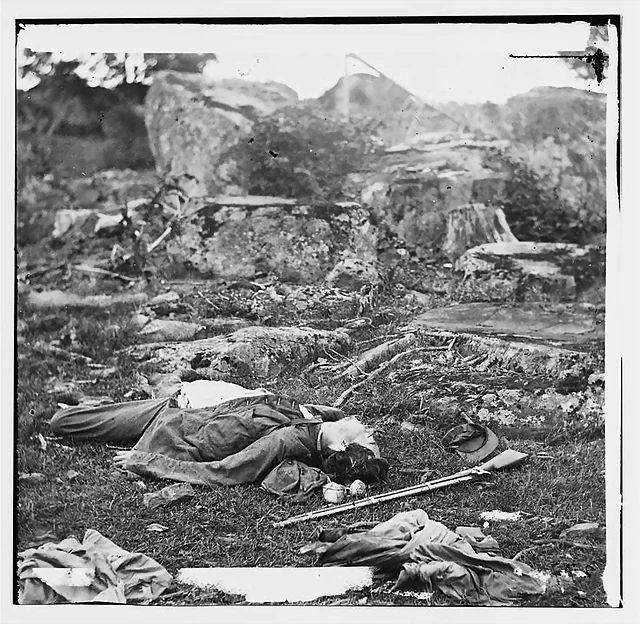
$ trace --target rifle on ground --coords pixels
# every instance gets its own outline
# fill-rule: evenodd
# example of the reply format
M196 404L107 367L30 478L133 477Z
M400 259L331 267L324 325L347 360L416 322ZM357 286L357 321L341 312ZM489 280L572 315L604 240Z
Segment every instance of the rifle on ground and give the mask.
M370 506L383 502L420 494L471 480L489 474L494 471L517 466L521 464L528 458L528 454L509 449L480 465L464 470L449 476L393 491L372 496L365 498L323 508L288 518L283 521L272 523L273 528L278 528L305 521L338 514L343 512Z

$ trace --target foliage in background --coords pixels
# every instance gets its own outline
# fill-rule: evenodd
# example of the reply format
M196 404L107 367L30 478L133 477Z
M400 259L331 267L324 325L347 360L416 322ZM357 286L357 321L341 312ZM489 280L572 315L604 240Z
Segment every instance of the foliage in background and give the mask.
M596 241L605 232L605 213L576 208L563 197L548 175L537 172L527 159L515 150L505 150L493 149L488 153L486 165L507 173L506 183L501 193L495 200L496 204L502 206L512 231L519 240L533 240L543 242L559 242L585 244Z
M95 53L83 59L59 60L50 52L36 52L26 49L19 62L19 78L39 81L32 89L17 91L17 111L19 136L18 149L19 181L24 181L31 175L42 175L56 170L59 162L65 163L64 152L77 154L78 170L70 174L92 173L101 169L147 168L154 165L146 134L142 106L153 71L172 70L190 73L200 72L208 62L216 59L215 54L147 54L143 55Z
M234 182L254 195L272 195L290 198L335 200L342 198L344 181L348 174L366 165L381 149L380 143L374 137L371 131L372 119L352 119L348 122L329 117L316 104L304 103L281 109L272 115L256 122L250 140L231 148L230 158L235 164Z
M59 59L53 52L36 52L28 48L23 48L18 63L19 77L23 79L29 77L40 80L44 77L57 74L67 75L71 72L75 73L93 86L102 86L113 87L123 82L134 83L148 83L153 72L168 70L190 73L200 73L209 61L217 61L217 54L209 53L203 54L181 53L149 53L143 54L115 53L92 53L83 58L79 58L71 61Z
M602 78L606 78L606 75L609 64L608 55L607 56L609 37L607 25L601 25L591 24L590 31L585 50L585 56L565 56L561 59L582 79L586 81L592 81L596 78L599 84ZM599 60L598 50L603 54ZM603 63L601 67L597 66L599 62Z
M510 225L517 237L526 240L567 241L582 243L600 241L605 231L606 211L606 96L577 89L542 87L511 98L501 107L489 102L479 105L448 103L443 108L480 136L487 135L511 141L513 147L507 152L491 155L489 165L500 170L500 162L509 175L505 197L498 198L504 203Z

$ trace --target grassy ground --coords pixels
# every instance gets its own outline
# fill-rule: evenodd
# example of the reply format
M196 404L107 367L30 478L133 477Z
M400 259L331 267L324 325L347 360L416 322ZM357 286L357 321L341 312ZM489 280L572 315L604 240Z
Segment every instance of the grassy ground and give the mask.
M172 508L151 511L142 506L143 493L159 490L168 483L143 479L129 480L112 467L113 451L100 444L49 440L45 450L37 435L51 436L47 422L56 409L56 398L65 389L60 382L76 382L87 395L108 395L118 400L143 397L136 374L153 372L133 365L121 349L137 340L129 319L134 309L130 305L95 311L32 311L20 304L16 420L16 472L44 474L43 481L17 484L16 544L18 549L75 535L81 538L87 528L94 528L125 549L148 554L174 573L181 567L220 566L313 566L313 557L299 554L300 547L315 539L319 529L362 521L384 521L399 511L421 508L453 530L458 525L483 525L478 513L489 510L522 511L521 521L490 524L484 531L497 539L505 556L512 557L524 550L520 559L534 568L554 574L579 572L565 592L542 596L528 603L545 606L602 606L607 603L600 579L605 565L604 532L568 542L559 541L560 532L578 522L605 522L604 439L583 440L555 435L555 444L523 437L510 440L510 447L532 454L524 467L492 475L490 480L436 491L429 495L403 499L330 518L275 530L270 523L324 504L319 497L306 507L279 500L254 486L213 489L196 488L196 498ZM439 439L460 417L445 412L435 415L422 408L425 392L432 398L453 394L473 411L479 395L451 379L470 379L478 373L454 353L426 351L420 357L433 366L430 374L410 384L397 382L392 375L362 388L344 407L375 428L380 445L391 466L388 483L372 489L372 494L417 483L420 475L403 469L427 470L431 479L461 470L460 459L442 450ZM305 401L331 404L350 383L334 383L316 370L310 373L292 371L276 381L275 389ZM376 343L374 338L392 333L409 318L400 301L388 301L369 327L356 336L361 350ZM298 323L329 328L354 314L347 304L341 309L317 306L306 311L279 311L278 323ZM427 604L420 598L392 593L388 584L372 590L354 591L345 597L319 600L318 604ZM242 598L178 585L157 604L223 604L239 602ZM206 298L218 306L215 313L251 317L250 307L243 302L242 294L222 293L211 284ZM39 341L58 344L90 357L107 369L41 355L33 347ZM184 296L192 319L215 315L202 297ZM509 371L495 371L483 377L486 387L514 377ZM426 427L409 434L400 427L406 419ZM450 600L436 592L428 603L436 605L452 604ZM160 534L146 529L152 521L169 528ZM528 381L546 388L554 381L542 378ZM73 291L82 291L83 282L76 282ZM537 457L542 451L551 457Z

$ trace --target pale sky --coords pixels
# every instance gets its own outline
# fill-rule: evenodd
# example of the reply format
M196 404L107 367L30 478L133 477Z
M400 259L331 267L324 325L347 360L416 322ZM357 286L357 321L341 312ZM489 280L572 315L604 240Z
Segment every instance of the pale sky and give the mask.
M273 80L284 83L296 90L301 98L317 97L336 83L345 71L345 54L353 52L423 99L435 103L444 101L501 103L510 97L539 86L568 86L600 90L595 83L587 85L558 59L511 59L508 54L525 55L555 54L559 50L584 50L590 27L582 21L569 24L459 24L351 25L196 25L175 24L61 25L29 25L19 38L19 46L62 53L67 57L91 52L215 52L220 62L211 66L208 73L216 77L237 77L259 81ZM362 65L352 61L349 65L349 72L368 71Z

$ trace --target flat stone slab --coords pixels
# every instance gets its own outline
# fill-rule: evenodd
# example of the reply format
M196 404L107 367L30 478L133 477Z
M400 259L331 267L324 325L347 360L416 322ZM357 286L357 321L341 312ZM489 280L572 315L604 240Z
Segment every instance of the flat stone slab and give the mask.
M604 315L597 313L593 306L569 305L558 305L552 308L529 304L513 304L469 303L433 309L421 314L409 326L416 329L429 329L480 334L489 334L502 337L529 338L534 340L559 342L565 345L574 345L595 340L604 340Z

